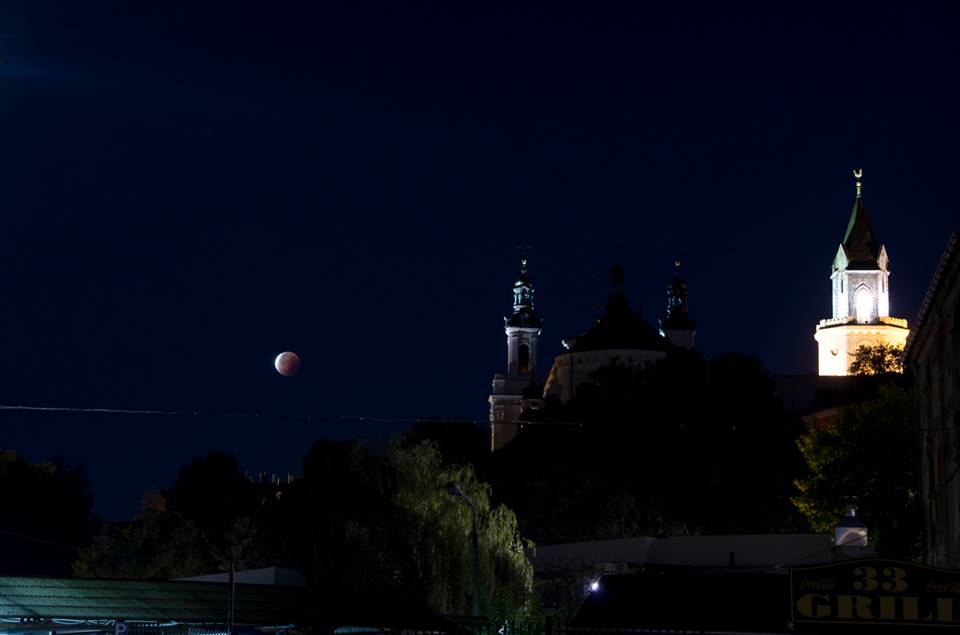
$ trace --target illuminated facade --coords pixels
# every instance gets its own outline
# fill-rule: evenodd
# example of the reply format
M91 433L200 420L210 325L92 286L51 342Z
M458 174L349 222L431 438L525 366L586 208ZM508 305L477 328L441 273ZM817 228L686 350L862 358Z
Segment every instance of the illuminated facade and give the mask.
M538 407L543 391L537 379L537 345L542 323L534 310L534 287L527 273L527 262L525 258L521 263L521 270L513 289L513 311L511 316L504 318L507 341L507 373L496 373L493 380L492 393L488 399L490 405L491 449L497 450L516 436L520 425L520 416L523 410Z
M847 376L856 351L861 345L872 346L879 344L904 346L909 332L907 320L889 316L889 281L888 258L885 247L877 240L862 200L861 171L856 171L856 199L844 237L832 264L832 318L820 320L814 336L819 348L819 375Z

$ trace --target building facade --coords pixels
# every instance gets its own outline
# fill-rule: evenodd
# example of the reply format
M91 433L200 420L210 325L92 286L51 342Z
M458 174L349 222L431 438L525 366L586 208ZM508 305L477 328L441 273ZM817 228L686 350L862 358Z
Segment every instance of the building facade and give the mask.
M546 381L543 397L554 397L565 403L575 398L578 386L591 381L594 373L602 367L617 363L627 366L650 366L666 356L674 347L669 340L631 308L624 292L624 268L616 263L609 272L610 290L604 315L586 332L574 338L564 339L562 343L566 351L556 356Z
M862 171L854 171L856 178L856 199L844 236L833 261L831 273L832 299L832 317L819 321L814 337L818 344L820 375L844 376L849 374L849 368L858 347L882 344L903 347L909 333L907 320L890 316L889 260L885 247L877 239L863 203L861 178Z
M666 317L660 320L660 334L668 339L674 346L688 350L693 349L695 344L696 322L690 317L688 302L688 290L686 282L681 275L681 262L679 258L675 260L675 274L669 285L667 293L667 310Z
M610 290L605 313L592 327L580 336L561 341L566 350L555 357L545 382L541 382L537 373L537 349L542 323L535 311L533 302L534 288L527 271L527 262L523 259L520 274L513 288L513 313L504 319L507 342L506 372L495 374L488 402L490 406L491 450L498 450L514 438L523 424L523 413L543 408L546 399L554 398L566 403L575 397L578 386L593 380L593 374L602 367L617 363L627 366L650 366L674 350L694 348L696 323L689 315L687 284L680 274L679 259L675 264L675 274L667 288L667 316L660 321L659 330L644 320L639 312L631 309L624 293L624 269L616 263L609 272Z
M542 324L534 309L534 286L527 272L527 259L522 259L520 273L513 287L513 310L511 315L504 318L504 326L507 342L507 357L506 372L494 374L492 393L488 399L490 406L491 450L497 450L514 438L519 431L522 410L537 406L542 392L537 376L537 347Z
M960 472L960 235L955 231L949 242L926 294L905 351L905 361L915 376L921 460L921 496L924 508L925 535L924 544L925 557L928 564L953 569L960 569L960 480L957 476Z

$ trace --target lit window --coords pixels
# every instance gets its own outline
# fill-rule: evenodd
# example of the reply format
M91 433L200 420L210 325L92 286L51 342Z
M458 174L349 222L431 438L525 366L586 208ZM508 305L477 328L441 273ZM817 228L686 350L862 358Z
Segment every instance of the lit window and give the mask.
M866 287L862 287L855 293L855 306L857 323L870 323L872 319L873 305L873 297L870 291Z

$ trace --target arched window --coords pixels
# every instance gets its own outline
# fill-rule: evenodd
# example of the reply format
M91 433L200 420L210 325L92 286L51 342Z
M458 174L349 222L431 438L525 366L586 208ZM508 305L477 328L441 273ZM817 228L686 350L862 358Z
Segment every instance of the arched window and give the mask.
M530 352L529 347L525 344L521 344L519 348L518 361L518 373L528 373L530 369Z
M870 323L873 318L873 310L874 302L873 295L867 287L862 286L855 292L855 301L856 321L859 323Z

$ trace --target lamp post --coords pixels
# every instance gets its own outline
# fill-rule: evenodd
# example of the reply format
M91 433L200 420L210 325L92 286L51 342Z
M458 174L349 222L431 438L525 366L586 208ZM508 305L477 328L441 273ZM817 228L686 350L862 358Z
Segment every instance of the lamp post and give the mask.
M479 558L478 533L478 515L476 507L474 503L463 491L457 482L451 482L446 485L447 492L452 496L462 498L470 506L472 513L472 530L471 535L472 539L473 573L472 612L474 617L480 617L480 581Z
M873 549L869 547L868 538L868 527L857 515L857 509L855 505L849 504L844 509L844 517L835 525L833 542L836 550L836 558L842 559L872 557L874 553Z
M857 506L849 504L844 507L844 516L837 524L834 531L834 545L839 546L868 547L868 529L866 525L857 515Z

